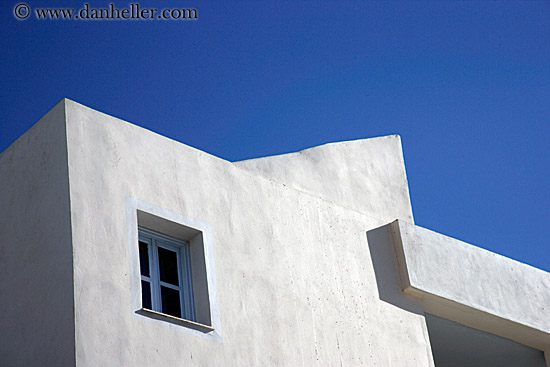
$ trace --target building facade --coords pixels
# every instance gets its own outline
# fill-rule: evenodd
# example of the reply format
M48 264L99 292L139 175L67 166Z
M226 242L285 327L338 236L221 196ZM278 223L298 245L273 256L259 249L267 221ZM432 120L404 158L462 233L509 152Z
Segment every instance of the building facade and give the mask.
M550 275L546 272L414 225L400 138L392 136L329 144L294 153L238 162L227 161L65 99L0 155L0 206L0 263L2 311L0 315L0 355L5 366L438 366L548 366L544 352L550 352Z

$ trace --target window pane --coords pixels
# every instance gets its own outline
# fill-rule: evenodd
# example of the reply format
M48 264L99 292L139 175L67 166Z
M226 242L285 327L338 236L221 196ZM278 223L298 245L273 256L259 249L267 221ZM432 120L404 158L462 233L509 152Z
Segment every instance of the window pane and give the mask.
M177 253L160 247L158 247L159 266L160 280L163 282L169 283L178 286L179 284L178 278L178 274Z
M141 280L142 294L142 306L143 308L152 309L151 300L151 287L149 282Z
M149 261L148 248L148 244L145 242L141 242L140 240L139 244L140 266L141 275L150 277L149 270Z
M169 288L161 286L162 311L163 313L177 317L181 317L180 295L179 291Z

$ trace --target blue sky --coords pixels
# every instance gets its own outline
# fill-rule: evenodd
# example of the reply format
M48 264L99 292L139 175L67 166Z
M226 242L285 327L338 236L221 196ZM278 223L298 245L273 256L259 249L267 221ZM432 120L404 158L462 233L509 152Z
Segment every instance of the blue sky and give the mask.
M295 151L324 143L393 134L401 134L416 225L417 224L549 271L550 267L550 1L403 2L343 1L141 1L141 8L197 8L199 20L138 20L38 20L32 15L26 20L16 20L12 10L21 1L15 0L0 4L0 81L0 152L6 148L64 97L131 122L231 161ZM28 1L30 9L53 6L81 9L86 1ZM107 7L108 1L89 1L90 7ZM127 8L130 2L112 0L118 9Z

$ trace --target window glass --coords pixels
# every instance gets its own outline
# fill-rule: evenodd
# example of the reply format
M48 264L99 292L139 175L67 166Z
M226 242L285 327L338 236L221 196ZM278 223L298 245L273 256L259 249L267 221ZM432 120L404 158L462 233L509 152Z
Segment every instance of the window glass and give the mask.
M160 247L158 247L159 269L160 281L179 286L178 273L178 264L177 253L173 251Z
M141 275L149 277L150 275L148 247L148 243L141 241L139 241L140 267Z
M141 281L142 291L142 306L143 308L152 309L151 296L151 287L149 282L143 280Z
M161 286L161 294L162 308L162 312L176 317L181 317L181 312L180 295L179 291L172 289L167 287Z

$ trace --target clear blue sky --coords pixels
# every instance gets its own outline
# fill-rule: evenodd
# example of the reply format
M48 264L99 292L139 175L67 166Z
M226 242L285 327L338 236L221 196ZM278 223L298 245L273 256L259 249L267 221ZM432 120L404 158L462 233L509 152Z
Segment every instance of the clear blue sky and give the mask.
M550 1L403 2L335 1L140 1L141 8L195 7L199 13L198 21L169 20L129 21L38 20L32 15L26 20L17 20L12 13L19 0L0 4L0 74L0 152L6 148L58 102L66 97L231 161L295 151L328 142L356 139L397 133L401 134L416 224L477 245L543 269L550 271ZM59 6L80 9L86 1L27 1L30 8ZM107 6L108 1L89 1L91 7ZM130 2L112 1L119 8L128 7Z

